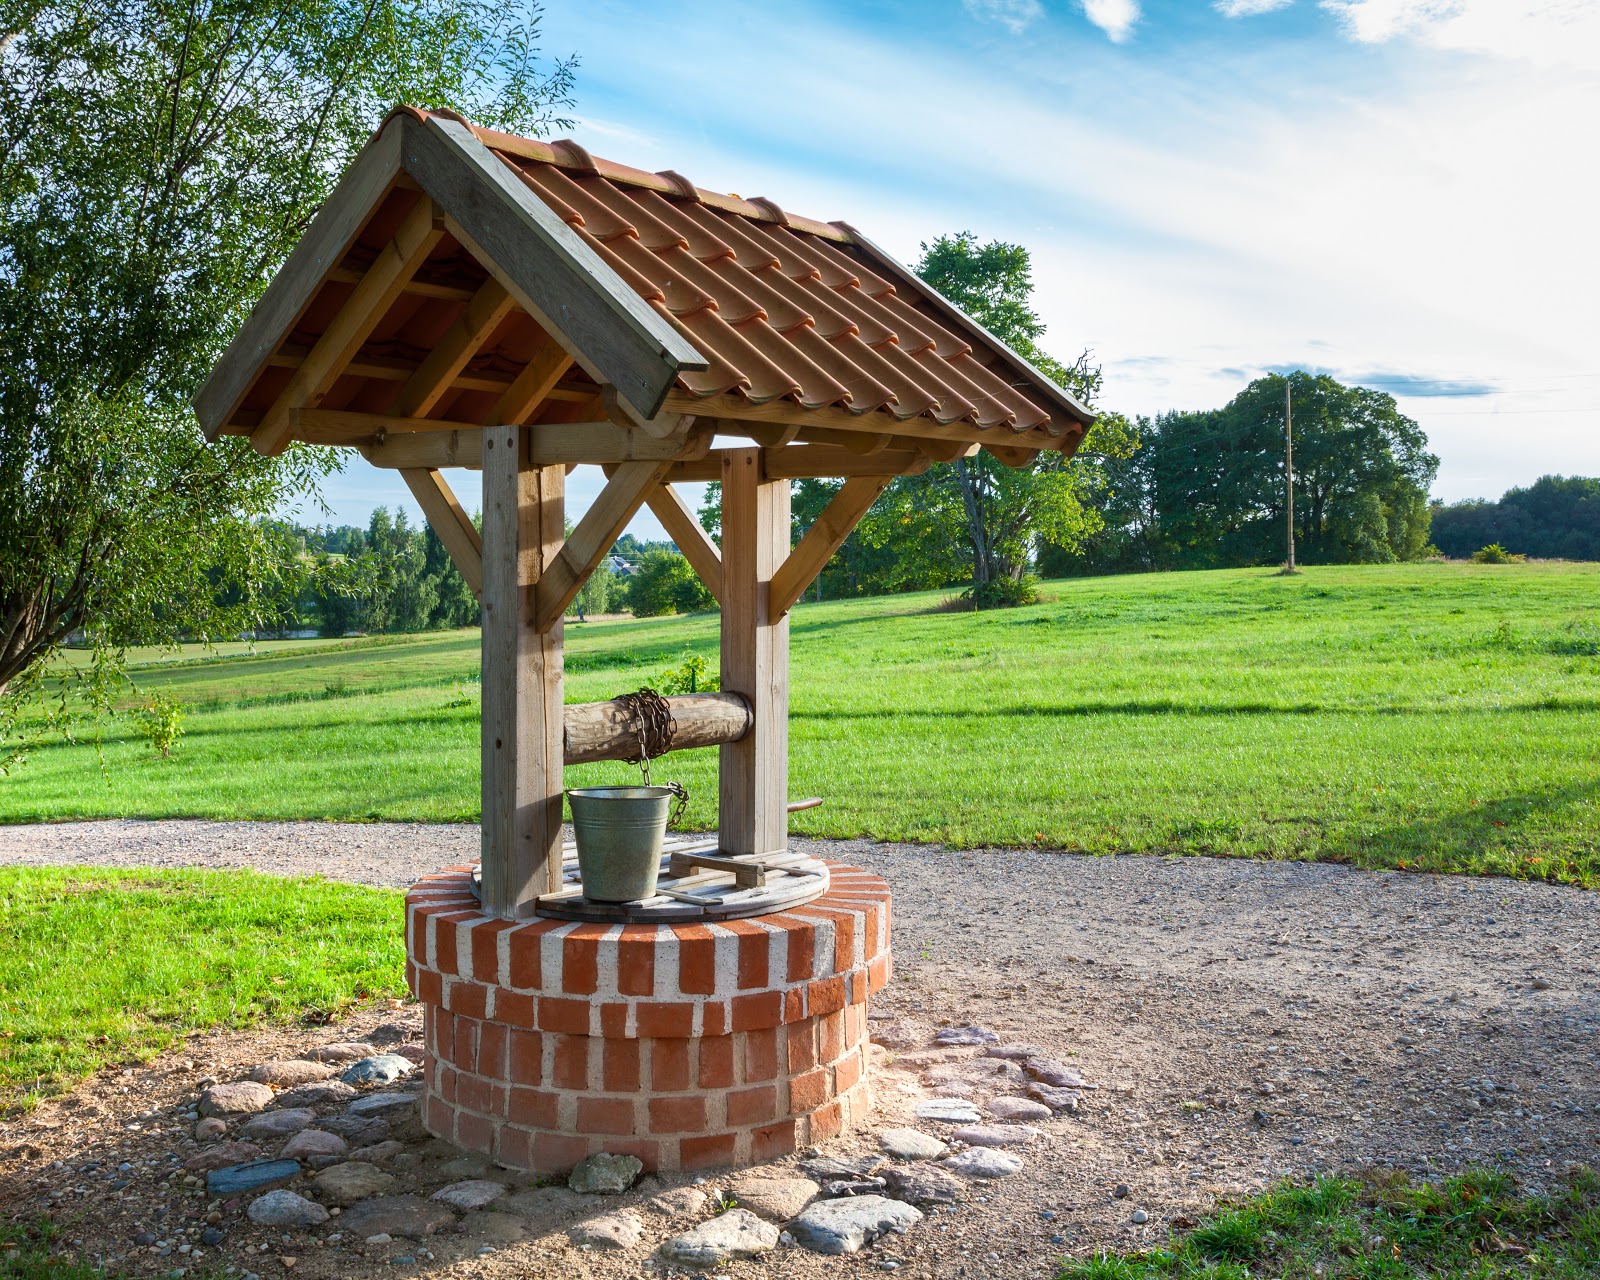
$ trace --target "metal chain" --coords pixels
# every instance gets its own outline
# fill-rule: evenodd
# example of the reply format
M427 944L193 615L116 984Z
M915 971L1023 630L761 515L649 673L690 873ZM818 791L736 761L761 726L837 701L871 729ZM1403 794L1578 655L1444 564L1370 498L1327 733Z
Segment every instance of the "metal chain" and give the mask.
M634 730L637 741L637 754L624 757L627 762L639 764L645 785L651 785L650 764L652 758L660 756L670 750L677 726L666 699L649 686L645 686L635 693L623 695L617 699Z

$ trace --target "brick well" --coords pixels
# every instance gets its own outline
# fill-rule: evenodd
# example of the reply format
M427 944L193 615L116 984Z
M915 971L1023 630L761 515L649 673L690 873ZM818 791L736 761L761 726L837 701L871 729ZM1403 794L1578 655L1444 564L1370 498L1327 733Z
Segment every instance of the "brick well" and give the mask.
M805 906L755 918L703 924L607 925L544 920L510 921L483 915L468 868L450 868L418 882L407 896L407 982L424 1008L427 1051L423 1120L430 1132L517 1169L560 1173L597 1150L637 1155L648 1169L672 1170L762 1161L837 1135L865 1118L870 1106L867 1060L867 1002L890 978L890 894L884 880L856 868L830 863L830 892Z

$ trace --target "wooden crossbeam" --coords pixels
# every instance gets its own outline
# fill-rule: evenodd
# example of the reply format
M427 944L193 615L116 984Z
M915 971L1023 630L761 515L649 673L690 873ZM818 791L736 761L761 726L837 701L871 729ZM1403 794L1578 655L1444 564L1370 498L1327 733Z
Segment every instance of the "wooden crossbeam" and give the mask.
M764 473L772 480L861 476L892 476L923 473L933 460L920 451L890 450L864 455L827 445L791 445L764 450ZM721 450L711 450L702 458L676 462L668 477L674 482L705 482L720 479Z
M892 480L890 476L862 476L848 479L771 577L769 609L773 617L781 616L790 610Z
M515 306L514 299L499 281L491 277L477 291L467 303L460 314L403 386L388 407L391 412L403 418L424 418L444 395L472 357Z
M481 598L483 582L483 551L481 535L439 472L431 469L401 468L400 474L422 509L426 518L474 595Z
M671 464L659 460L619 463L603 490L547 565L534 591L533 629L542 634L558 622L590 574L607 553ZM534 429L560 431L560 427Z
M720 604L722 599L722 564L719 548L712 541L695 515L669 483L661 483L646 494L646 502L707 589ZM722 464L719 457L715 462L719 479Z
M251 435L252 444L261 454L280 454L291 438L290 415L293 410L316 407L364 343L409 279L444 235L443 227L430 200L422 195L404 219L392 240L385 246L290 379L284 390Z
M416 366L402 360L373 357L365 359L352 360L344 372L349 375L384 381L405 382L414 374ZM484 370L459 374L450 385L450 390L483 391L502 394L514 383L512 377ZM558 382L545 398L551 401L564 401L587 404L596 398L596 388L591 384L580 382ZM285 343L265 361L268 367L298 369L303 362L308 349L299 344ZM598 409L592 416L602 416Z
M321 443L357 445L369 463L385 468L480 468L482 464L482 430L467 423L432 420L393 420L384 415L359 414L340 411L303 411L298 418L296 437ZM535 434L529 448L533 465L576 464L615 465L632 461L667 461L703 456L709 447L711 428L692 425L676 438L660 439L606 421L547 424Z

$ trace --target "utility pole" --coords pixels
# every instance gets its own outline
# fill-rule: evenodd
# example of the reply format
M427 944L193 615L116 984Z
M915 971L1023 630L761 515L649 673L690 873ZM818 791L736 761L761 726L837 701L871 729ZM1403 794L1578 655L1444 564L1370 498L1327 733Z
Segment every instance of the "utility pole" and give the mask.
M1291 575L1297 572L1295 560L1293 447L1291 381L1286 373L1285 381L1286 463L1287 559L1284 572Z

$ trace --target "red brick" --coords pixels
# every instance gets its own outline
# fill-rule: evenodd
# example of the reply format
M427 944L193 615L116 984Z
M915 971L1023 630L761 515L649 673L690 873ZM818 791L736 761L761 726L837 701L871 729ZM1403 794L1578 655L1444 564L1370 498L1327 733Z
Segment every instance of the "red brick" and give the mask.
M616 1155L631 1155L640 1160L646 1171L654 1171L660 1168L660 1151L662 1144L654 1140L634 1137L636 1138L607 1138L603 1145L603 1150Z
M417 988L416 983L417 968L414 962L409 959L404 964L404 980L407 989L415 996ZM408 955L409 953L409 942L408 944Z
M508 1076L512 1082L522 1084L542 1084L543 1037L537 1032L512 1030L509 1036L508 1054L509 1064Z
M544 935L561 926L559 922L545 920L519 926L509 934L508 977L510 986L525 990L536 990L542 986L540 941Z
M834 976L829 978L815 981L809 984L807 1001L809 1013L813 1016L832 1014L844 1008L847 1002L844 982L842 977Z
M629 1007L627 1003L609 1002L600 1005L600 1028L602 1036L609 1039L621 1039L626 1037Z
M815 955L815 928L813 922L796 916L779 914L768 918L768 923L780 924L787 931L788 943L787 979L790 983L812 978Z
M694 1007L691 1003L675 1002L640 1003L637 1008L637 1035L642 1038L687 1038L693 1033Z
M778 1071L777 1033L775 1027L744 1033L744 1059L742 1080L751 1084L774 1079Z
M845 1024L845 1039L847 1044L856 1045L866 1039L868 1023L867 1008L865 1004L847 1006L843 1013Z
M772 937L767 929L747 921L721 921L721 927L738 935L738 964L737 985L740 990L762 989L767 986Z
M490 1081L481 1076L469 1074L462 1074L457 1077L455 1102L457 1106L480 1114L487 1115L493 1113L493 1104L492 1087Z
M535 997L529 994L516 993L499 986L494 993L493 1021L513 1027L531 1029L535 1024Z
M515 1124L527 1125L539 1129L554 1129L557 1124L557 1111L558 1095L546 1090L526 1088L511 1088L508 1101L508 1118Z
M448 1141L454 1141L455 1108L436 1095L430 1095L425 1098L424 1109L424 1126L431 1133Z
M730 1029L729 1021L728 1002L719 1000L711 1000L702 1004L702 1034L706 1036L720 1036L728 1033Z
M653 1092L679 1092L691 1088L691 1077L689 1059L689 1041L685 1039L656 1039L651 1042L651 1082L650 1087Z
M890 979L891 971L891 955L888 951L870 961L867 969L869 988L872 992L880 991L886 987Z
M715 992L715 938L707 927L700 925L678 925L673 930L678 942L679 973L678 982L679 990L685 994L708 995Z
M430 1007L427 1011L427 1025L425 1030L429 1047L436 1055L453 1062L453 1016L449 1012L437 1007Z
M609 926L594 924L582 924L565 936L562 942L562 991L569 995L592 995L598 990L598 954L599 940L608 930Z
M778 1115L779 1107L776 1087L772 1085L763 1085L751 1088L729 1092L726 1099L727 1123L733 1126L744 1126L769 1123Z
M789 1118L771 1125L764 1126L754 1129L751 1134L752 1146L751 1155L754 1164L794 1152L797 1144L795 1119Z
M442 1004L442 994L443 980L439 972L429 969L423 969L419 971L415 993L419 1002L429 1006L438 1006Z
M654 995L654 982L657 932L657 926L626 925L616 944L617 958L618 990L622 995L649 996Z
M454 1017L454 1043L450 1058L459 1069L465 1072L474 1071L476 1066L477 1032L482 1024L475 1019L461 1015Z
M465 980L458 980L447 984L445 991L445 1006L453 1012L477 1019L482 1019L486 1016L487 998L487 987Z
M823 973L837 973L847 971L853 967L855 930L858 917L854 911L846 907L835 908L828 905L830 899L826 897L818 901L795 909L793 914L814 921L828 920L834 924L833 952L824 957Z
M657 1134L684 1133L698 1133L705 1128L705 1099L697 1096L685 1097L652 1097L648 1103L650 1132Z
M471 938L472 975L477 981L489 984L498 984L500 980L498 939L500 934L513 927L515 922L507 920L498 920L479 924L473 928Z
M730 1133L681 1138L679 1142L679 1164L681 1169L690 1170L733 1164L736 1157L736 1135Z
M782 1020L787 1023L793 1023L803 1021L806 1017L805 997L806 987L802 985L788 990L784 993L784 1004Z
M852 1088L860 1081L862 1073L862 1057L859 1049L854 1049L839 1060L835 1067L835 1088L840 1093Z
M817 1055L812 1022L790 1022L785 1028L787 1045L786 1050L787 1071L791 1074L799 1074L817 1065Z
M849 989L847 999L849 1004L861 1004L867 1000L869 993L867 973L865 969L857 969L849 975Z
M485 1076L502 1080L506 1079L506 1056L507 1030L503 1025L486 1021L479 1028L475 1071Z
M810 1116L809 1127L809 1139L811 1143L819 1143L828 1141L838 1136L843 1130L844 1125L843 1110L841 1103L835 1100L818 1109Z
M609 1092L624 1092L635 1091L640 1088L640 1044L638 1040L610 1039L602 1042L602 1087Z
M456 1092L458 1073L455 1069L448 1066L442 1066L438 1076L437 1091L440 1097L445 1101L453 1104L456 1099Z
M791 1114L800 1114L811 1111L825 1103L830 1097L828 1068L820 1067L793 1078L789 1081L790 1108Z
M443 974L455 976L458 972L456 934L456 921L471 918L464 913L442 914L432 916L434 941L433 951L435 967Z
M546 1173L567 1173L589 1153L593 1144L591 1138L552 1134L537 1134L532 1145L531 1171Z
M731 1029L736 1032L776 1026L782 1019L782 993L777 990L762 993L737 996L731 1000L732 1020Z
M509 1125L502 1125L497 1134L495 1158L501 1163L511 1168L528 1169L532 1163L532 1149L535 1136L533 1131Z
M578 1035L560 1035L556 1037L552 1070L552 1084L561 1089L581 1090L589 1088L589 1067L591 1043L590 1037Z
M552 997L543 997L538 1001L537 1016L540 1030L571 1034L587 1035L589 1029L591 1002L583 999Z
M632 1098L588 1096L579 1099L577 1105L576 1129L582 1134L613 1135L631 1136L635 1131L635 1108Z
M844 1032L844 1015L842 1011L832 1013L816 1020L818 1053L818 1060L824 1063L832 1063L844 1053L846 1046Z
M701 1089L726 1089L734 1084L734 1044L732 1036L703 1036L699 1042L698 1069L698 1084Z

